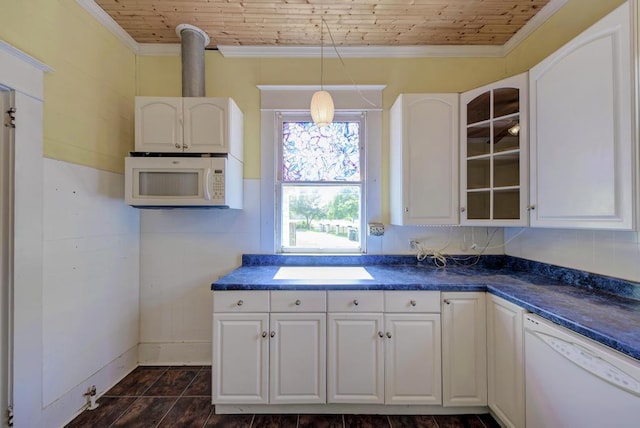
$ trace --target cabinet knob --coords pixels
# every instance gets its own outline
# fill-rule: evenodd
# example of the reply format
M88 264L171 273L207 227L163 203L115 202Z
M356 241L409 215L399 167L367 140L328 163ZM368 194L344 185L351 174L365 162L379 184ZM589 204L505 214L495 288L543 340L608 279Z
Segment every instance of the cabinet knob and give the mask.
M275 333L276 335L275 331L271 331L270 336L271 338L275 337Z
M295 301L295 305L297 306L301 305L301 299L300 301L299 299Z
M243 300L239 300L237 303L237 306L242 306L244 304Z
M384 337L383 332L379 331L378 334L379 337L382 338Z
M354 299L353 302L354 305L357 306L359 305L359 303L357 299Z
M407 207L405 207L404 210L405 213L408 213L409 212L409 208Z
M536 206L534 205L528 205L527 207L527 211L530 211L535 210Z
M262 332L262 337L265 338L267 337L267 332L265 331Z
M460 212L465 212L466 210L466 208L464 207L460 207Z
M444 303L446 303L447 305L451 304L450 300L446 299L445 298Z
M411 300L410 303L411 306L414 307L416 306L417 302L415 300Z
M183 143L183 148L187 149L188 147L189 149L189 145L185 143L184 145Z
M182 148L182 146L180 145L181 144L176 142L175 145L176 148Z
M390 332L387 332L386 334L387 338L391 338L392 336Z

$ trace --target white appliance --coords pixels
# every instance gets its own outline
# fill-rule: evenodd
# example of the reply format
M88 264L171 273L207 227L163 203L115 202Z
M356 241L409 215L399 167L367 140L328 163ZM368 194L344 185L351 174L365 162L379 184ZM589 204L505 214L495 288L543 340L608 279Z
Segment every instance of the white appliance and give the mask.
M592 427L633 428L640 426L640 362L533 314L524 314L525 332L526 418L526 428L588 428Z
M141 208L198 207L212 207L241 209L243 204L243 164L233 156L219 157L153 157L133 156L125 158L125 200L127 204Z

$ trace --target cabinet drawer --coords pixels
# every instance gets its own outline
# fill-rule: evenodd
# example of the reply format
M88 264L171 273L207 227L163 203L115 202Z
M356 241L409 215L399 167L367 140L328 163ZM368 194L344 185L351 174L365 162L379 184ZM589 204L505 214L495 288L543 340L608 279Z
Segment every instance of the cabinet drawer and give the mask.
M385 312L405 313L440 313L441 309L440 298L440 291L385 291L384 296Z
M217 291L213 293L213 312L269 312L269 291L253 291Z
M328 291L328 312L383 312L384 308L384 296L382 291L354 290L346 291Z
M271 291L271 312L326 312L326 291Z

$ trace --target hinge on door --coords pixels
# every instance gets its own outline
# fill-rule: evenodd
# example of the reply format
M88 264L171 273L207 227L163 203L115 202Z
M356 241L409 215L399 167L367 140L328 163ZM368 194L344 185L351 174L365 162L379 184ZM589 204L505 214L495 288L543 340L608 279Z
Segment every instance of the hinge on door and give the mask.
M14 426L13 425L13 417L14 417L12 405L7 408L7 425L10 427Z
M5 122L5 127L14 128L15 128L15 115L16 111L15 107L11 107L6 111Z

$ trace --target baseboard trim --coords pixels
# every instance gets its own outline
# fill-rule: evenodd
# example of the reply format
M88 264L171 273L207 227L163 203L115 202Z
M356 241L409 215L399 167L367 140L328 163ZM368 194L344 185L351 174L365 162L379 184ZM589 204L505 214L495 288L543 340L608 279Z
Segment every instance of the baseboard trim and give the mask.
M138 360L139 365L211 365L212 346L211 342L168 342L164 343L140 343L139 347Z
M407 405L377 405L355 404L315 404L287 405L225 405L215 404L215 414L285 414L289 413L298 414L367 414L406 415L410 414L433 415L476 414L482 414L489 413L488 407L484 406L449 407L437 406Z

